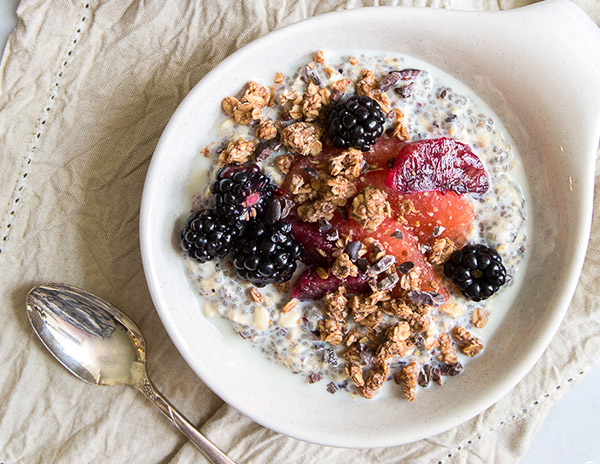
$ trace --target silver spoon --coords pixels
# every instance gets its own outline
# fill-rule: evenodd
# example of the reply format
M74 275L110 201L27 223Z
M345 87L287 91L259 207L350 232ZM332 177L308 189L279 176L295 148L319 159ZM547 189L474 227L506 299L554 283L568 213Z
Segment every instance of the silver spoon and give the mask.
M145 341L138 327L129 318L116 308L91 293L70 286L58 284L35 286L27 295L27 311L30 322L35 332L45 346L60 363L75 376L88 383L100 385L130 385L142 392L213 464L235 464L169 403L150 381L146 372L146 350Z

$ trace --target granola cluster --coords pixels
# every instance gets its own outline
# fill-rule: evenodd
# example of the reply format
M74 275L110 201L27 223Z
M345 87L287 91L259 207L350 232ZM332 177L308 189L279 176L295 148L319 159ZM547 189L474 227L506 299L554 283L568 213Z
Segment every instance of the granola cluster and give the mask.
M294 201L298 205L297 214L303 220L309 222L315 222L319 220L331 220L338 209L345 207L350 200L357 193L354 181L361 173L364 165L362 152L351 148L325 162L317 163L314 168L305 168L305 175L293 174L290 183L290 191L294 197Z
M270 97L270 92L263 86L251 80L248 84L244 94L240 100L234 97L226 97L222 102L223 109L226 114L233 117L236 123L244 125L249 124L254 120L259 119L261 110L269 103Z
M407 80L414 78L418 71L414 70L407 74L399 71L394 71L378 80L370 69L361 69L359 78L354 82L344 76L343 71L327 64L324 52L319 50L312 59L304 68L301 78L307 86L303 88L285 86L286 78L282 72L275 73L273 85L267 87L255 81L249 81L240 96L228 96L222 100L222 108L236 125L254 127L256 158L261 161L269 157L274 145L280 147L279 140L291 155L316 156L322 151L324 133L323 128L326 109L331 103L340 100L346 92L353 92L360 96L366 95L378 102L385 114L390 113L390 100L387 93L398 79ZM229 147L219 155L220 163L244 163L252 157L249 141L245 145L237 147ZM396 109L389 115L393 120L393 136L405 140L409 138L408 133L402 123L404 115ZM267 107L276 107L279 111L279 118L269 119L262 116L261 111ZM358 176L363 166L354 163L352 173L347 171L335 173L331 175ZM318 66L327 77L326 84L316 73ZM291 163L276 163L284 173ZM313 208L304 208L313 212L321 206L326 208L330 205L319 203ZM349 61L352 66L359 66L359 60L350 56ZM264 142L274 142L269 145Z
M466 356L473 357L480 353L483 349L483 345L480 340L476 337L471 335L467 330L462 327L455 327L453 331L453 336L458 343L459 347Z
M303 122L297 122L286 127L282 132L282 141L285 147L293 154L304 156L317 156L322 150L322 143L320 140L323 135L323 129L315 124Z
M279 98L280 103L284 110L282 117L285 120L293 119L297 120L314 121L320 117L322 108L328 106L331 100L331 90L325 87L321 88L316 84L314 80L311 80L307 87L307 91L301 94L296 91L287 91L282 93Z
M364 69L361 72L361 78L357 83L356 88L358 96L367 96L376 101L380 106L384 113L388 113L390 110L390 102L389 98L384 91L381 90L378 80L375 77L372 71Z
M431 325L435 319L432 306L417 304L405 298L396 297L385 291L377 290L365 295L347 295L344 287L339 287L337 291L327 293L323 299L325 306L325 314L318 325L321 339L335 346L340 345L346 346L341 356L346 362L344 368L346 374L356 387L360 395L368 399L372 398L390 376L390 364L399 362L403 358L421 351L426 351L436 355L442 367L426 364L421 366L414 361L401 369L395 380L402 385L402 394L410 401L414 401L419 377L421 377L421 385L433 380L441 384L441 375L455 375L462 370L450 334L443 332L437 336ZM480 341L461 327L457 327L451 334L467 357L477 355L483 347Z
M391 133L391 137L397 138L401 140L409 140L410 136L407 130L402 121L405 115L397 108L393 110L394 123L394 127Z
M356 277L358 274L358 267L351 261L347 253L343 253L337 257L332 267L331 271L333 275L340 279L345 279L349 277Z
M254 153L256 146L256 142L253 140L237 140L229 143L226 149L221 152L219 156L219 163L222 167L228 164L243 164L247 162Z
M450 239L446 238L439 239L435 239L432 245L430 250L428 250L427 255L428 259L431 264L438 265L444 264L450 257L452 253L455 249L455 245Z
M271 140L277 136L277 129L273 123L266 119L260 120L260 122L256 130L256 138L263 140Z
M387 199L387 195L384 191L372 186L367 186L362 192L353 199L349 212L351 217L357 221L361 226L368 230L374 231L387 218L391 216L391 208Z

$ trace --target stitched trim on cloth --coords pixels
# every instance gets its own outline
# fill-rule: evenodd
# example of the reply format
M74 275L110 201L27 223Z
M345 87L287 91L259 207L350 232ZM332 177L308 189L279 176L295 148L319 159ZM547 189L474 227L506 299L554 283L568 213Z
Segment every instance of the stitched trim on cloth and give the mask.
M15 189L8 207L7 219L3 221L4 225L0 245L0 254L2 253L4 244L8 239L15 216L20 205L21 197L26 184L26 180L40 140L44 134L49 115L53 108L58 89L62 80L63 75L71 57L74 53L76 47L80 40L80 35L87 28L90 11L90 3L86 2L81 5L82 12L75 31L63 57L60 62L56 76L50 87L49 95L43 107L42 112L33 131L32 138L30 143L17 179Z
M507 419L500 421L498 425L491 427L483 432L466 440L456 447L443 458L436 463L439 464L445 464L446 460L452 458L453 454L458 452L467 450L474 442L481 440L484 435L491 432L496 432L500 430L505 426L521 420L527 415L530 410L544 403L553 395L562 388L562 384L567 383L571 383L577 375L582 376L587 372L583 369L578 369L577 373L569 377L560 384L555 387L555 389L542 395L539 399L535 400L529 407L525 406L519 408L519 412L513 414Z

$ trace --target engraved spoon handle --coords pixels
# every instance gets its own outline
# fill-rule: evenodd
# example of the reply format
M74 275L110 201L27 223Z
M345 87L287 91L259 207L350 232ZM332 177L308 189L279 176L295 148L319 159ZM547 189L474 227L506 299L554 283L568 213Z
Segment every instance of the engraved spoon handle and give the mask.
M205 455L212 464L236 464L232 460L227 457L221 450L201 433L180 413L174 407L156 388L146 376L135 388L141 392Z

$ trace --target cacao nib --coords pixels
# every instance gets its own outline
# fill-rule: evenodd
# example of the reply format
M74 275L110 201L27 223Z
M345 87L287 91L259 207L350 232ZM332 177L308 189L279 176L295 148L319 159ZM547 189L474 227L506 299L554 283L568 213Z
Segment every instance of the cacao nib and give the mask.
M369 165L364 159L361 164L361 168L360 173L362 174L366 172L369 168Z
M401 74L397 71L391 71L380 81L379 85L379 89L384 92L385 92L395 85L401 78Z
M387 276L378 283L378 289L381 290L387 291L393 289L399 281L399 277L397 273L393 273Z
M344 251L349 257L352 262L356 261L358 257L358 253L361 249L362 245L360 241L354 241L347 244Z
M331 99L333 102L337 102L341 100L346 92L337 90L332 92Z
M404 234L402 231L398 230L397 230L391 234L391 237L399 240L403 240L404 236Z
M280 113L280 119L283 121L290 121L290 123L293 119L289 112L290 111L284 111Z
M340 207L338 210L344 221L348 221L349 217L347 209L344 207Z
M445 229L444 227L440 225L437 225L433 227L432 234L434 237L438 237Z
M270 148L269 146L269 142L263 140L258 143L255 150L255 158L257 162L260 162L266 160L271 154Z
M445 301L444 297L440 294L436 292L415 290L408 291L408 296L410 300L417 304L425 305L430 306L438 306L443 305Z
M369 274L373 275L377 275L385 271L390 268L394 263L395 265L396 260L395 256L391 255L387 255L383 257L369 269Z
M367 271L369 267L369 261L365 258L359 258L356 262L357 267L363 272L367 272Z
M418 348L422 348L424 347L425 339L422 335L416 335L414 339L414 345Z
M335 229L328 231L325 237L326 240L331 242L336 241L339 239L339 232Z
M320 218L318 221L319 226L319 230L321 233L325 233L331 229L332 228L332 224L330 222L323 218Z
M267 141L271 150L276 151L281 147L282 143L280 139L276 137Z
M402 98L408 98L412 96L414 86L412 82L411 83L403 86L397 87L393 91Z
M361 350L359 355L359 359L360 365L365 366L369 366L373 361L375 357L375 354L370 350Z
M442 384L442 380L441 375L440 368L436 367L432 367L431 372L431 379L439 385L441 386Z
M413 80L420 74L421 70L415 69L404 69L399 71L392 71L400 74L400 79L404 81L411 81Z
M418 382L421 387L427 387L432 379L432 373L434 368L431 365L427 364L423 366L423 367L419 373L418 378Z
M373 254L377 254L383 251L383 248L381 244L377 242L373 242L371 246L371 251Z
M336 393L338 390L338 388L334 382L330 382L327 386L327 391L332 394Z
M450 376L454 376L458 375L462 372L464 368L460 362L459 362L454 363L449 365L447 364L442 365L440 369L440 371L441 375Z
M411 272L414 268L415 266L413 262L411 261L407 261L403 263L396 266L397 270L402 274L407 274Z
M284 218L288 216L294 206L294 202L286 197L283 197L281 200L283 204L281 214L281 218Z
M304 170L309 177L314 179L314 178L318 177L318 174L316 170L310 167L308 167L304 168Z
M426 376L423 370L421 370L418 374L418 375L417 379L419 386L423 387L423 388L428 386L430 381L430 378Z

